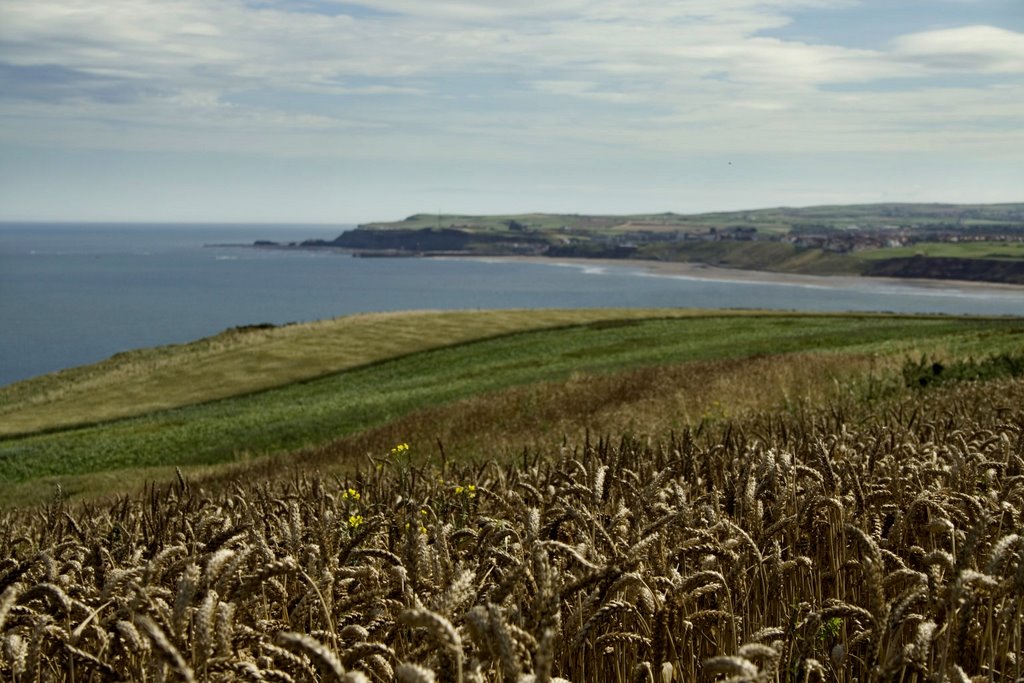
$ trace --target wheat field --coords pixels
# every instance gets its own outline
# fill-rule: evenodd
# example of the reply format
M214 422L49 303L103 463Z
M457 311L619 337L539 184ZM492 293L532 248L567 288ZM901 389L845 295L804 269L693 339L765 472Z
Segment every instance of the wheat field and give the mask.
M3 681L489 681L511 683L558 681L840 681L1024 681L1024 408L1024 380L1003 380L909 392L873 405L834 401L823 409L761 413L686 429L659 439L593 437L552 452L523 452L517 463L468 465L438 444L397 444L390 452L374 453L347 479L292 470L278 478L213 485L190 480L101 503L65 504L58 494L45 509L6 511L0 518L0 675Z

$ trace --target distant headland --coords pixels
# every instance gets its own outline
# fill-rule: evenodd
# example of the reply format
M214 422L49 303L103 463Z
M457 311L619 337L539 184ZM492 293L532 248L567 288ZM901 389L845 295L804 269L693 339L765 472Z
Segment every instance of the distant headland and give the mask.
M885 204L782 208L698 214L661 213L628 215L532 214L478 216L443 214L417 214L400 221L367 223L331 239L284 243L257 241L255 247L343 250L359 257L520 256L561 258L624 259L701 264L723 268L812 275L851 275L1024 284L1024 203L992 204Z

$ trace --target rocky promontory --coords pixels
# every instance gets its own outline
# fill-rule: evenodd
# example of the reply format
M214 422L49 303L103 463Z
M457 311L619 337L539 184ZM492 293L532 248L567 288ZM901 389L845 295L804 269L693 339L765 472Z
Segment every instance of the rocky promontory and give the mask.
M478 255L529 254L534 255L545 253L549 242L541 235L516 235L488 232L473 232L450 228L393 229L385 230L369 228L360 228L343 233L333 240L323 242L321 246L351 250L359 255L372 255L376 252L386 252L390 254L421 255L457 254Z

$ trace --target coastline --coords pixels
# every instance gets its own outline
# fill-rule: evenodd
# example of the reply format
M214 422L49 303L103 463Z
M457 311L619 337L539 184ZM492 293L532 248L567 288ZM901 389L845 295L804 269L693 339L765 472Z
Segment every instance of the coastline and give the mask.
M655 261L642 259L618 259L556 258L541 256L445 256L436 258L466 258L474 260L492 262L514 262L581 267L609 267L638 270L654 276L710 281L773 284L833 288L870 285L911 288L925 290L952 290L976 293L1024 294L1024 285L958 280L868 277L853 275L814 275L725 268L696 263Z
M988 292L995 294L1024 294L1024 284L1016 284L970 280L907 278L848 275L816 275L720 267L694 262L659 261L644 259L583 258L516 255L500 255L472 254L456 251L419 254L387 251L366 254L350 248L300 245L296 244L207 244L203 247L243 247L263 249L330 251L369 258L421 258L470 260L482 262L509 262L532 263L555 266L590 267L606 267L637 270L652 276L695 280L740 283L753 283L829 288L854 287L872 285L932 291L955 291L982 294Z

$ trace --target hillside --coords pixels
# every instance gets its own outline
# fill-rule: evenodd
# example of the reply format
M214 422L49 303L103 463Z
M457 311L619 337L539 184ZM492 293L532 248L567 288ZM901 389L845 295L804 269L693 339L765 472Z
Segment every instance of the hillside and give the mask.
M698 232L713 228L723 229L730 226L749 225L769 233L785 233L795 229L802 232L847 230L851 228L944 227L990 228L1024 223L1024 204L893 204L819 206L802 208L789 207L695 214L672 213L621 215L544 214L540 213L485 216L446 214L416 214L400 221L368 223L360 227L382 230L415 230L427 228L451 228L472 231L498 231L515 228L510 223L517 223L520 230L533 230L541 232L560 230L594 233L607 232L625 232L641 228Z
M121 353L101 363L66 370L0 388L0 437L86 425L258 392L426 350L522 331L585 324L608 319L621 320L657 315L690 317L699 311L654 311L641 309L557 310L544 309L484 312L438 311L363 314L287 326L264 325L233 328L214 336L190 343Z
M412 354L361 369L360 405L389 389L408 398L412 411L360 436L216 471L188 466L139 492L75 504L68 489L51 491L46 505L0 512L0 680L348 681L546 682L1020 680L1024 549L1019 532L1024 514L1024 361L1021 320L711 314L687 319L607 320L555 330L538 330ZM300 416L321 412L309 389L320 381L289 386L281 396ZM468 383L470 398L438 403L432 388L437 381ZM94 467L110 467L115 441L94 445ZM256 420L230 436L239 446L260 424ZM330 391L360 383L344 371ZM496 390L519 373L531 382ZM544 381L535 372L548 362L557 370ZM170 453L188 460L187 441ZM328 417L335 435L345 429L336 417ZM177 414L182 425L200 416Z
M1024 328L1018 319L611 310L580 312L461 314L443 313L355 317L326 324L237 332L191 345L150 351L11 388L7 414L20 418L21 432L0 438L0 475L9 503L44 498L57 482L74 495L129 489L153 478L172 477L175 466L209 474L263 466L272 455L291 460L296 452L315 453L334 444L346 444L329 468L344 468L395 439L442 443L461 452L515 453L525 444L549 447L589 430L600 433L629 429L651 434L769 406L794 408L868 382L894 382L905 359L926 355L947 359L1017 353ZM269 363L267 373L246 371L259 365L272 349L278 368Z
M693 262L732 268L813 274L853 274L976 280L1017 284L1024 282L1024 204L964 205L928 204L881 204L767 209L687 215L671 213L610 216L568 214L524 214L488 216L417 214L400 221L367 223L330 241L303 241L302 248L341 248L363 256L477 255L526 255L565 258L629 258Z

